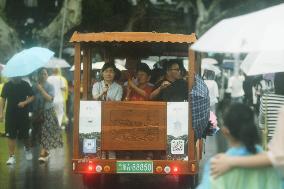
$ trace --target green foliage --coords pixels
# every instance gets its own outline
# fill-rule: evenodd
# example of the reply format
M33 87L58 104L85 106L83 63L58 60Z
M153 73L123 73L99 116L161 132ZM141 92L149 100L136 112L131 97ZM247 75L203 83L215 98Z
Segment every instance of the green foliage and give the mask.
M84 0L83 3L83 18L81 26L84 30L89 31L119 31L123 30L127 22L131 12L132 6L128 1L122 0Z

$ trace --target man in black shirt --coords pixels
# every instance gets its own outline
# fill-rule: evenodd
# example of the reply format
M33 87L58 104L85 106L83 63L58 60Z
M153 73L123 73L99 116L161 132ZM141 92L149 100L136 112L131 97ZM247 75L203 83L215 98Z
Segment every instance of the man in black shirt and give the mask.
M32 159L32 155L29 150L29 139L28 141L29 133L29 117L28 104L34 100L33 92L31 86L26 82L17 77L18 78L13 78L8 82L4 84L3 89L1 94L0 109L0 121L3 121L3 111L7 100L7 105L5 118L5 122L7 130L8 138L8 145L10 157L6 163L9 165L15 163L15 158L14 156L16 144L16 138L24 140L26 151L26 159L28 160Z
M150 99L161 101L175 102L188 101L188 86L187 82L182 78L181 70L182 71L181 67L180 60L176 59L166 61L163 65L163 69L165 73L165 77L162 81L157 84L156 88L152 93L150 97Z

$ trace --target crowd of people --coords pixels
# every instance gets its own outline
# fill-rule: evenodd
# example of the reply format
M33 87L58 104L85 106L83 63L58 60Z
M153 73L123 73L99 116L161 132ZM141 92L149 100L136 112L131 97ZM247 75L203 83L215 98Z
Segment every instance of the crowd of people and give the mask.
M221 129L228 141L229 147L225 154L220 154L214 157L205 167L202 181L198 188L217 188L223 185L226 189L236 178L244 180L251 177L264 178L264 179L250 182L250 188L266 188L267 183L275 188L284 188L283 181L279 175L284 173L284 154L282 146L284 146L283 134L284 114L284 88L282 83L284 79L284 73L276 73L270 83L266 77L256 77L250 84L245 77L240 74L229 77L227 90L231 97L231 105L224 109L224 125ZM52 75L48 76L48 70L44 68L37 71L36 79L29 83L17 77L11 79L4 84L1 94L0 109L0 121L5 117L6 130L8 141L9 157L7 161L8 165L14 164L16 160L15 156L16 138L24 140L26 159L30 161L33 157L31 151L31 142L38 141L41 148L38 161L47 162L49 158L49 150L63 147L61 127L65 114L65 108L64 94L68 89L67 83L60 75L58 69L54 69ZM139 63L134 75L128 75L126 82L119 80L121 73L116 67L114 63L105 63L101 70L100 80L93 83L92 90L92 100L107 101L148 101L153 100L157 101L178 102L188 101L189 96L188 84L185 78L185 71L182 61L178 59L163 60L163 69L156 68L152 71L146 63ZM210 103L210 110L216 114L219 98L219 90L214 71L204 70L203 79L209 91ZM259 128L268 132L264 134L269 137L262 140L269 142L268 147L268 152L264 151L266 147L261 141L261 133ZM116 151L107 151L108 159L116 159ZM32 122L32 141L29 135L30 121ZM237 168L223 176L222 174L233 168ZM254 122L257 114L259 123ZM279 172L267 166L274 166ZM32 112L32 117L29 117L29 112ZM259 106L252 106L252 104L259 104ZM261 171L254 168L261 167ZM242 169L250 167L254 169ZM249 83L249 87L245 86ZM6 110L4 115L5 105Z
M168 60L163 60L163 68L158 71L162 72L162 77L158 78L155 81L151 80L152 74L154 72L158 70L155 70L151 70L147 64L143 63L139 63L137 67L135 75L128 77L127 81L121 84L118 83L119 77L121 74L120 72L113 63L105 63L101 71L102 80L94 83L92 91L92 95L94 100L108 101L123 101L121 100L132 101L152 100L161 101L188 101L188 90L187 82L183 78L182 70L184 70L184 68L181 60L177 59L172 59Z
M159 78L155 81L150 82L152 72L148 65L144 63L138 63L136 71L134 76L128 76L128 80L121 85L118 83L120 72L113 63L105 63L101 71L101 81L95 82L92 89L92 95L94 100L109 101L146 101L150 100L163 101L170 101L175 102L188 100L188 91L187 82L183 78L181 70L184 70L183 65L181 60L175 59L169 60L163 60L163 70L160 70L163 76ZM116 159L116 151L109 151L107 152L102 152L110 159ZM153 158L153 153L148 151L146 155L148 159Z

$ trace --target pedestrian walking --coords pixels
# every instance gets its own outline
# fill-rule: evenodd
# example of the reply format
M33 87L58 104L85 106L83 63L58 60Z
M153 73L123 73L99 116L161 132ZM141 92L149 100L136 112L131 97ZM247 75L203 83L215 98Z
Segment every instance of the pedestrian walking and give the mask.
M59 68L55 68L53 69L53 73L52 75L48 77L47 81L53 86L54 90L54 100L53 98L54 107L57 117L59 124L60 129L61 127L64 115L64 98L62 93L65 92L67 87L66 84L60 75L59 70Z
M15 156L16 140L17 138L24 141L25 151L27 161L32 159L32 154L30 150L29 137L29 115L28 106L34 99L34 95L32 89L28 83L24 81L19 77L14 77L8 82L4 84L1 95L0 108L0 121L3 122L3 111L7 101L7 105L5 117L5 123L7 131L9 154L10 155L8 161L5 163L10 166L16 162Z
M51 84L47 82L48 75L47 70L44 68L38 71L38 82L33 87L35 95L35 100L33 105L34 115L40 114L42 120L37 122L38 125L33 125L40 128L40 148L41 146L40 156L38 160L43 163L48 161L49 157L49 150L61 147L63 146L61 130L55 111L53 102L55 94L55 90ZM38 119L33 119L36 120Z
M215 115L216 113L216 105L218 102L219 95L219 91L217 83L214 79L215 79L215 72L210 70L204 70L204 73L203 78L206 85L209 91L210 103L210 111L212 111Z
M228 85L228 90L231 94L231 102L234 103L243 103L244 96L243 83L245 79L243 75L234 75L229 78Z

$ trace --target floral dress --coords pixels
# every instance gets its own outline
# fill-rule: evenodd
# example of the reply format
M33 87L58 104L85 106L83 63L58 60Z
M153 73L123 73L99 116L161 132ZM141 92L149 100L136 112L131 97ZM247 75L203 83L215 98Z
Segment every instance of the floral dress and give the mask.
M32 87L35 93L35 100L33 106L33 110L34 112L43 111L43 113L44 121L40 125L35 126L40 128L39 135L39 142L41 147L47 150L63 147L62 135L58 120L55 112L53 102L50 102L46 101L39 91L38 91L36 87ZM47 82L46 82L43 87L48 94L53 97L54 97L54 89L52 85Z

